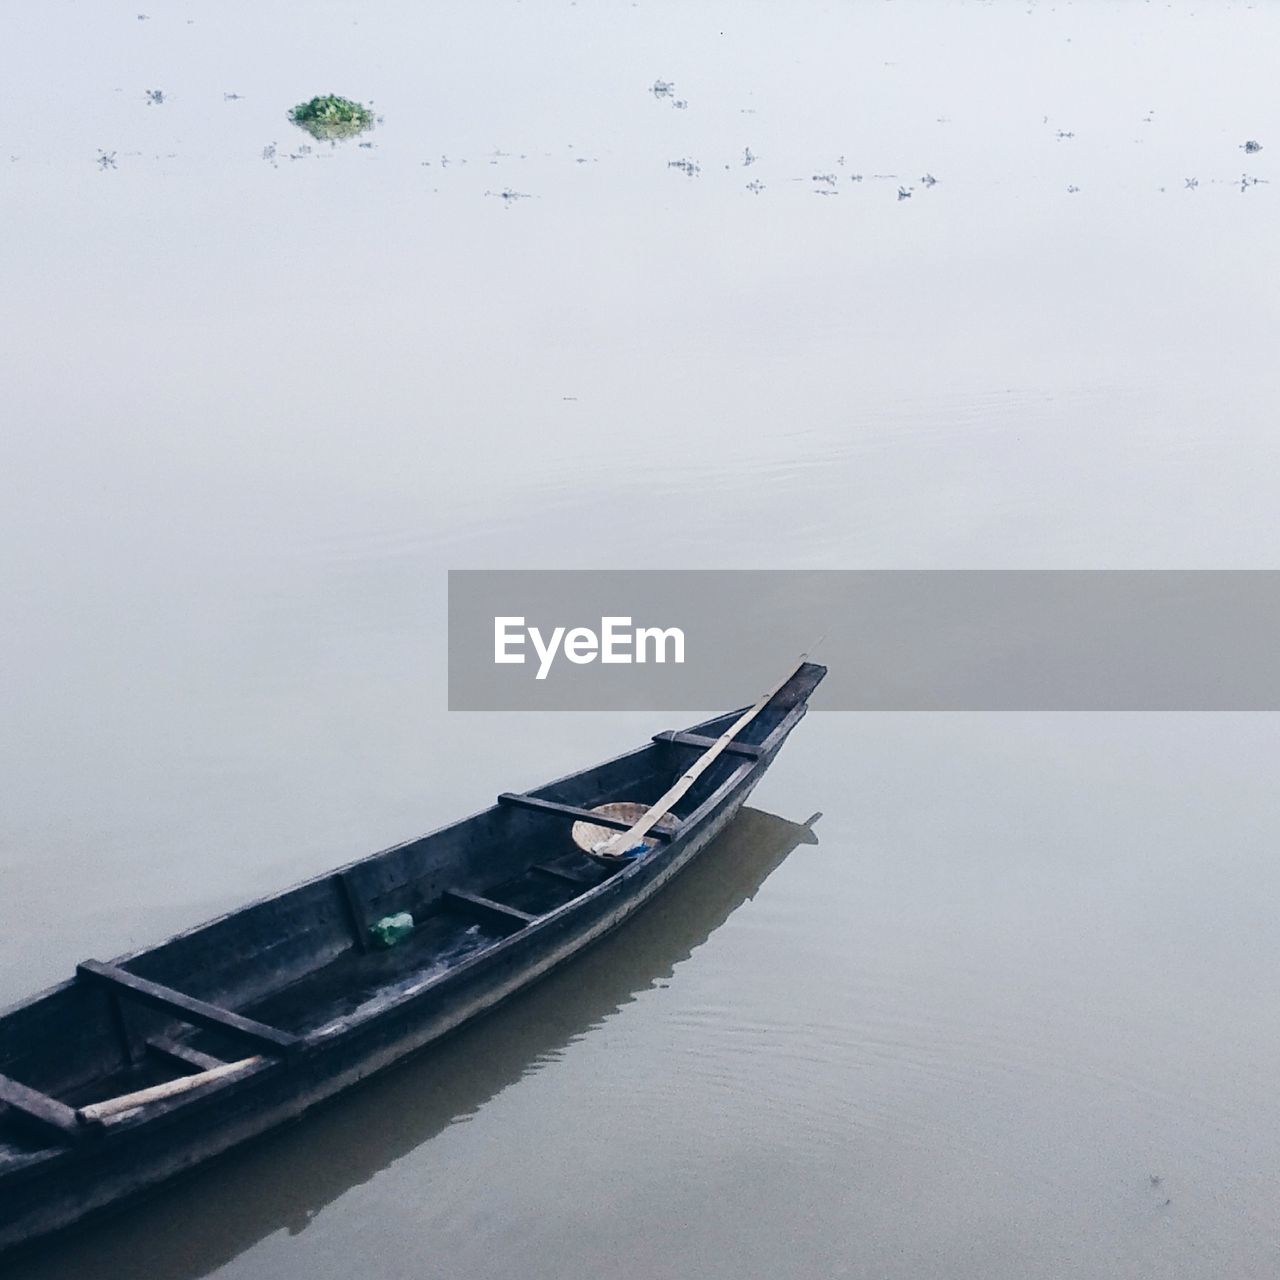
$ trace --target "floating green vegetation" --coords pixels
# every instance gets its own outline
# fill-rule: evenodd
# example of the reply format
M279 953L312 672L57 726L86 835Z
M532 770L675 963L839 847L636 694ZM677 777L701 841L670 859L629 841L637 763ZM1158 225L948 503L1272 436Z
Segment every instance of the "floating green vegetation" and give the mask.
M308 102L297 105L289 113L290 120L319 139L339 139L353 136L373 127L374 114L363 104L330 94L315 97Z

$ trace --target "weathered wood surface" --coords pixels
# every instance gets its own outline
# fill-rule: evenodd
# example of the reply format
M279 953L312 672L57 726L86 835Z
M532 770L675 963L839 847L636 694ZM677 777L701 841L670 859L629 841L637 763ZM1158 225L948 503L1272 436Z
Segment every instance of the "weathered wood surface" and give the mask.
M530 871L537 875L575 886L584 891L591 886L594 882L555 867L543 864L535 864L530 867Z
M533 922L538 917L513 907L479 895L460 890L447 890L443 896L446 902L487 918L495 918L506 925L516 925L522 927Z
M198 1050L165 1036L150 1037L145 1046L146 1050L154 1056L176 1065L198 1072L202 1072L224 1065L224 1060Z
M0 1074L0 1101L17 1113L46 1136L61 1141L73 1140L80 1133L74 1109L59 1101L6 1076Z
M705 749L715 746L717 739L709 736L685 732L667 731L654 736L654 741ZM725 753L757 760L765 751L760 745L730 742L724 748Z
M253 1020L130 973L116 966L93 960L86 960L77 966L77 974L89 980L100 982L129 995L140 1003L168 1013L190 1024L221 1031L277 1054L290 1052L300 1044L299 1037Z

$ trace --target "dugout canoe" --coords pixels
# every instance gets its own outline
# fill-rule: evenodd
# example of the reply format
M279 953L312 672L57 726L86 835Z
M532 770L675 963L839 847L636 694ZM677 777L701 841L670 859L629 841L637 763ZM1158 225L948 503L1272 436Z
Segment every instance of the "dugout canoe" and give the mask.
M66 982L0 1013L0 1252L23 1246L87 1218L95 1217L302 1113L462 1025L573 956L643 906L731 822L802 716L826 668L805 662L771 697L672 809L673 822L654 829L644 854L617 862L594 858L574 845L571 830L596 808L619 801L651 805L740 717L734 711L679 732L661 732L639 749L522 794L507 793L481 813L275 894L148 949L106 963L86 959ZM376 947L370 926L402 911L412 915L415 928L397 946Z

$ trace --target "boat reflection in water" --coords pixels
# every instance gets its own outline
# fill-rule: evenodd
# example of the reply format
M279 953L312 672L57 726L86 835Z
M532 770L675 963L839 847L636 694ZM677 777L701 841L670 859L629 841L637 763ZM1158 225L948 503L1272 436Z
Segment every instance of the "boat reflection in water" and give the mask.
M330 1204L458 1122L467 1120L505 1089L556 1060L562 1050L614 1016L641 993L662 984L748 900L797 845L818 843L811 824L793 822L745 807L727 829L680 875L678 890L661 895L620 929L533 987L421 1055L396 1066L308 1117L307 1123L270 1134L102 1224L81 1229L14 1261L13 1280L44 1280L73 1274L84 1280L128 1275L145 1257L148 1280L197 1280L280 1230L300 1234Z

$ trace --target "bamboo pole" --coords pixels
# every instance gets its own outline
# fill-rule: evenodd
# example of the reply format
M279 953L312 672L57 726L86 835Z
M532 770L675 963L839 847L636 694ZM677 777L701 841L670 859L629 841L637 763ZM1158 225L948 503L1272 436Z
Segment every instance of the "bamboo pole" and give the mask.
M199 1087L243 1073L267 1060L263 1056L259 1055L224 1064L207 1070L78 1108L76 1114L82 1123L95 1123L148 1104L181 1096Z

